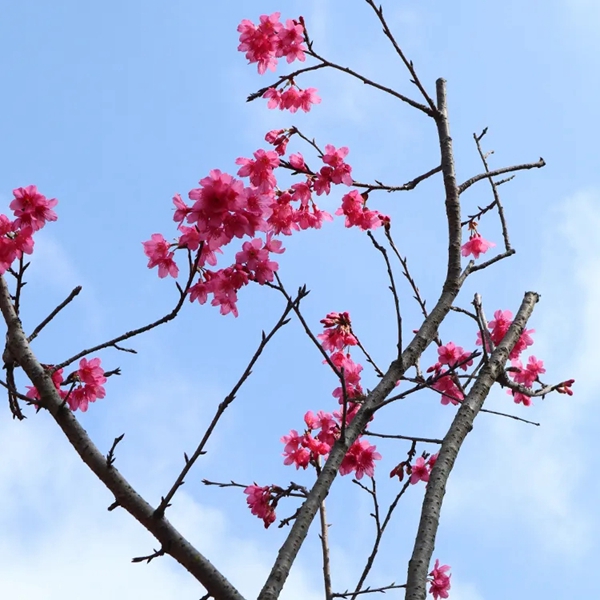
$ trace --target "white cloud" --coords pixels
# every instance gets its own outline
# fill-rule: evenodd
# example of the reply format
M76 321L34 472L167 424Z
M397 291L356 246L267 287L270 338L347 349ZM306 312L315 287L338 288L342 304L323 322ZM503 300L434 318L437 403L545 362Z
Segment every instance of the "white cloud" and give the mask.
M470 467L452 482L446 505L454 517L468 512L479 522L493 522L499 530L487 530L493 537L504 527L528 531L537 537L543 551L572 560L586 556L600 525L595 515L595 491L589 489L583 494L587 473L594 469L589 448L596 444L582 433L584 424L598 423L595 407L599 374L597 367L597 340L600 334L597 312L600 299L600 193L592 190L576 194L566 200L560 210L549 217L554 224L549 231L540 286L545 291L534 315L538 323L534 355L544 359L548 369L544 380L556 382L563 378L575 378L574 397L552 394L543 401L537 398L534 411L509 410L542 423L541 428L533 428L510 420L481 415L471 440L467 440ZM505 393L499 390L491 397L503 399Z
M137 598L168 600L197 600L203 593L203 588L169 557L153 560L149 565L131 563L132 557L150 553L156 546L155 540L124 511L106 511L113 498L79 459L55 424L43 413L21 422L12 421L5 410L0 416L0 438L11 451L10 460L0 461L0 495L4 500L0 515L0 597L15 600L75 600L84 596L88 600ZM172 523L236 584L247 598L256 595L266 579L274 556L259 545L266 539L248 540L236 535L233 525L222 511L199 504L182 489L177 495L169 514ZM170 435L159 443L142 448L143 460L116 460L126 474L143 462L147 467L134 470L137 488L164 491L166 483L174 477L174 470L167 474L164 467L155 471L147 465L162 461L172 467L176 456L168 460L160 457L177 436L184 441L199 429L197 415L207 404L180 413L167 423ZM291 574L282 598L290 600L320 598L321 594L312 589L313 576L299 565ZM148 393L140 392L140 397L125 413L124 419L135 419L141 401L156 401ZM146 421L138 425L148 433L157 431L156 422ZM183 385L170 393L180 392L187 387ZM160 397L162 392L160 386L153 395Z

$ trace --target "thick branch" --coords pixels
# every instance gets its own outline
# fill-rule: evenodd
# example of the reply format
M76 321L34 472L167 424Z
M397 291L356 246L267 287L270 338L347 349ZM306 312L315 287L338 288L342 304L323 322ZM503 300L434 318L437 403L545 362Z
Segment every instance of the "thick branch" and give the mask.
M352 444L364 430L373 413L395 387L396 383L410 367L414 366L423 352L436 336L439 326L449 311L465 278L461 276L460 253L461 235L459 195L455 176L453 155L446 108L445 81L441 79L436 82L439 112L434 115L437 124L446 199L445 202L449 235L448 269L442 292L438 301L398 360L393 361L378 385L368 395L354 418L347 428L344 436L334 444L322 471L306 500L301 507L286 540L280 549L270 574L259 596L259 600L276 600L279 596L290 570L322 501L327 495L347 451Z
M19 319L15 311L5 279L0 276L0 309L8 328L7 347L14 360L21 366L39 393L43 404L63 431L71 444L85 463L115 496L116 502L126 510L150 532L161 544L161 548L174 558L196 578L216 600L243 600L242 596L224 576L177 531L165 518L156 518L152 507L132 488L128 482L107 460L93 443L74 415L64 404L53 384L50 375L44 369L31 350Z
M445 437L427 486L421 514L421 518L412 556L408 568L406 600L425 600L427 576L434 548L442 504L445 493L447 481L461 447L468 433L472 430L474 420L480 410L492 386L502 373L510 352L517 342L539 298L537 293L527 292L516 316L505 337L493 352L470 391L462 403Z

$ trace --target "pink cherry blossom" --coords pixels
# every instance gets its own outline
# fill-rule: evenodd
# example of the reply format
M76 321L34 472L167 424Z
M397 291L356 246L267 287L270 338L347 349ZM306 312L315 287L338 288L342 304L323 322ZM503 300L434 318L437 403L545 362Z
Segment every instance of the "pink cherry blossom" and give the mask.
M323 162L333 168L332 169L330 176L332 183L339 184L343 183L349 186L354 182L351 176L352 167L343 161L349 152L348 147L341 147L337 149L332 145L328 144L325 148L325 153L322 158Z
M447 565L439 566L439 560L436 559L435 566L428 576L432 577L431 584L429 591L433 596L434 600L445 599L449 598L449 591L451 587L450 580L451 576L446 573L450 570L450 566Z
M494 314L494 320L490 321L488 326L491 331L490 336L493 343L497 345L503 340L513 320L511 311L507 310L497 310ZM513 349L509 355L509 359L516 359L525 349L533 344L533 340L531 334L536 331L533 329L523 331ZM481 333L478 331L476 345L482 345ZM488 352L491 349L487 348Z
M360 480L365 475L372 478L374 474L374 460L379 460L382 458L380 453L376 452L376 446L370 445L368 441L363 438L355 441L346 454L340 466L339 473L343 476L355 472L356 479Z
M272 488L269 486L258 486L255 484L245 488L244 493L248 496L246 500L250 508L252 514L262 519L264 523L265 528L267 528L275 521L276 517L274 509L271 504L271 494Z
M518 359L513 359L511 362L512 367L518 369L518 371L511 373L515 381L528 387L532 387L533 383L538 379L539 375L545 373L546 371L543 367L543 361L537 360L535 356L530 356L528 360L528 364L524 367Z
M242 165L238 172L239 177L249 177L251 184L255 186L262 191L275 187L276 183L276 179L272 171L279 166L279 158L276 152L259 149L254 154L254 160L246 158L237 158L236 164Z
M279 21L280 13L276 12L269 16L261 14L259 26L255 26L251 21L244 19L240 24L237 29L240 34L240 43L237 50L243 51L250 64L256 62L259 74L264 74L267 69L274 71L277 65L276 52L279 39L277 35L283 26Z
M344 383L344 387L337 387L331 394L337 398L341 405L344 401L344 389L345 387L346 399L352 399L363 395L363 391L360 382L360 374L363 369L361 365L353 361L349 353L345 353L338 351L331 355L330 359L339 371L343 371Z
M281 57L285 56L288 63L290 63L297 59L302 62L305 61L305 55L306 47L304 43L304 29L301 23L287 18L285 25L281 27L277 34L276 51L276 56Z
M283 455L285 456L284 463L286 465L294 464L298 470L300 468L306 469L310 461L310 452L303 444L303 436L299 434L296 430L291 430L289 435L283 435L280 441L285 444Z
M89 403L105 397L105 390L103 385L106 381L104 371L101 367L101 360L96 358L89 360L82 358L79 364L79 368L75 375L75 380L80 383L69 392L66 399L72 411L79 409L83 412L87 411Z
M337 313L333 311L320 321L325 326L325 331L317 336L322 342L323 348L331 353L337 350L342 350L347 346L357 345L358 341L351 331L351 324L348 312Z
M456 346L453 342L449 342L445 345L438 347L439 364L447 364L450 368L454 367L459 363L461 368L466 371L468 367L473 366L473 359L467 361L471 353L464 351L462 347Z
M43 227L47 221L57 221L57 215L52 209L59 202L55 199L48 200L45 196L39 193L35 185L30 185L25 188L21 187L13 190L14 199L9 205L17 218L14 223L15 229L29 227L33 232L37 231Z
M566 381L562 382L555 388L558 393L565 394L572 396L573 392L571 388L575 382L574 378Z
M353 190L342 197L342 206L336 211L335 215L345 215L346 219L345 226L348 227L356 226L364 231L377 228L382 225L383 219L389 219L378 212L367 209L365 205L366 200L357 190Z
M473 233L468 241L462 246L461 250L462 256L466 257L472 254L476 260L480 255L486 253L488 249L495 246L495 244L486 240L477 233Z
M513 397L515 403L522 403L523 405L528 407L532 405L532 398L529 396L520 392L511 390L507 390L507 393Z
M287 145L289 141L291 134L289 130L282 129L280 130L272 130L266 134L265 139L268 143L274 146L274 150L279 156L283 156L285 154Z
M151 235L151 240L143 242L144 252L149 259L148 268L152 268L158 266L158 272L160 279L170 275L175 278L178 276L178 268L173 259L174 253L170 250L170 246L161 234L156 233Z
M433 383L432 388L442 393L441 402L444 406L450 403L457 406L464 398L463 394L457 386L450 375L443 375L444 371L441 371L441 376Z
M426 462L423 457L418 457L415 462L411 467L410 484L415 484L421 481L428 482L431 468Z
M175 207L175 212L173 218L174 221L180 224L183 222L191 210L184 202L179 194L175 194L172 200Z
M53 383L61 398L64 399L67 395L67 391L61 387L63 380L63 369L58 369L52 373L51 378ZM40 400L40 396L38 391L35 387L31 386L27 386L28 392L26 393L26 397L35 400ZM52 368L52 365L48 365L47 368Z

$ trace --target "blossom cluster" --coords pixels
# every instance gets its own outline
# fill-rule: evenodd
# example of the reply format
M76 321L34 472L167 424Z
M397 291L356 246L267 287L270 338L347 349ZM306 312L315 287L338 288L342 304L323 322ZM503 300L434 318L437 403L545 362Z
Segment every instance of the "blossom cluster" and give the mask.
M219 306L221 314L238 315L237 303L239 290L252 281L261 285L272 282L279 265L271 256L285 252L281 241L273 238L278 235L290 235L294 232L311 228L320 229L323 222L332 220L332 216L317 206L314 196L330 195L332 185L352 185L351 167L345 160L349 149L327 145L321 158L324 165L317 174L309 170L301 154L297 153L289 156L289 166L305 178L284 191L278 188L274 170L279 167L291 132L278 130L267 133L266 140L275 146L275 150L258 149L251 158L240 157L235 161L239 166L237 176L248 179L249 185L217 169L210 171L209 176L200 180L200 187L191 190L188 195L191 203L187 204L178 193L174 197L174 220L178 225L179 237L175 243L169 243L162 234L155 233L143 245L149 268L158 267L158 277L178 277L179 269L175 260L175 250L184 249L198 253L196 269L200 275L199 279L189 290L190 300L204 304L210 296L212 306ZM346 216L346 227L356 226L363 230L375 228L390 219L366 208L365 201L355 190L342 198L342 207L335 213ZM214 271L207 268L217 266L217 255L223 253L223 248L236 238L250 238L235 255L235 264ZM256 237L260 232L265 237Z
M472 354L452 342L438 346L438 361L426 371L433 374L431 388L441 393L441 403L445 405L450 404L457 405L465 398L459 382L458 369L466 370L473 365ZM525 366L519 358L524 351L533 344L532 335L536 330L530 329L523 331L509 355L511 366L506 370L514 382L531 389L535 382L540 383L539 376L545 372L543 362L534 356L529 357ZM504 338L513 321L512 313L508 310L497 310L494 314L494 319L488 323L489 330L482 341L481 331L477 335L476 345L485 345L486 351L491 352ZM530 395L514 390L507 390L516 403L521 403L525 406L530 406L532 402ZM555 389L560 393L572 395L571 387L575 380L570 380L560 383Z
M324 349L330 353L330 359L340 373L345 383L333 391L333 396L338 398L341 404L347 401L346 411L340 409L331 413L319 410L316 414L309 410L304 416L305 430L301 433L294 429L280 439L284 446L284 465L295 465L296 469L306 469L309 465L317 466L321 457L327 457L333 446L340 436L345 412L345 426L351 422L359 408L359 403L351 401L362 395L360 380L361 366L353 362L347 350L349 346L357 345L358 341L352 332L350 318L347 312L339 313L331 312L322 321L325 331L317 336L322 340ZM373 461L382 459L380 453L376 451L376 447L360 436L348 450L341 464L339 472L342 476L354 473L358 480L365 476L373 477L375 465ZM273 494L273 486L262 487L254 485L246 488L247 501L252 513L262 519L267 527L275 520Z
M434 567L429 575L432 579L430 580L431 586L428 592L433 595L434 600L445 599L449 598L449 591L451 587L450 581L451 575L446 574L450 569L450 565L442 565L441 567L437 558Z
M60 396L69 406L74 411L78 409L83 412L87 411L89 403L105 397L105 390L103 385L107 380L99 357L89 360L82 358L79 364L79 368L65 379L63 377L63 369L53 370L51 377L53 383ZM28 386L27 397L36 401L40 400L39 391L34 387ZM72 384L68 391L62 387Z
M415 463L411 465L409 461L404 461L397 465L390 473L390 477L395 477L396 475L401 482L405 472L409 475L409 481L411 485L415 485L420 481L428 482L432 470L438 458L438 453L430 456L426 453L416 459Z
M465 398L459 386L456 371L457 367L465 371L474 364L470 353L465 351L462 347L454 345L453 341L438 347L438 361L426 371L434 373L434 381L432 388L441 393L441 403L444 405L450 404L457 405Z
M252 514L263 520L266 529L274 522L276 517L275 510L275 502L273 496L274 486L258 486L255 484L245 488L244 493L248 496L246 500Z
M238 27L240 43L237 49L243 52L250 63L257 63L258 72L262 75L268 69L275 71L278 59L284 56L289 64L295 60L304 61L306 57L305 53L307 49L304 42L304 27L302 21L287 19L285 25L279 21L280 13L276 12L271 15L261 15L258 26L245 18ZM268 99L268 108L273 109L288 110L293 113L300 109L307 113L310 109L312 104L318 104L322 100L316 95L317 90L313 88L302 89L297 86L292 77L284 80L286 89L281 90L271 86L263 93L263 97Z
M304 43L304 28L301 22L290 19L286 20L285 26L279 21L280 13L275 11L272 15L261 15L257 26L248 19L243 19L237 29L240 34L240 44L237 49L245 53L249 63L257 63L258 73L263 75L267 69L274 71L276 67L278 58L285 57L289 64L295 60L305 61L306 47Z
M48 199L38 191L35 185L24 186L13 190L14 197L9 206L16 218L12 220L4 214L0 214L0 275L5 273L16 259L22 258L23 254L31 254L34 246L33 234L42 228L49 221L57 221L57 216L53 209L59 202L55 199Z

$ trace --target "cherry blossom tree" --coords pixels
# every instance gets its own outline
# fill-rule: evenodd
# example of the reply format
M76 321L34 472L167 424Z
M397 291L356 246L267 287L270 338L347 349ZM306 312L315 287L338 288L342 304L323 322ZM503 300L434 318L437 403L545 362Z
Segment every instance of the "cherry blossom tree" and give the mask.
M457 180L445 81L423 82L389 27L382 8L365 0L413 85L413 95L405 95L323 56L310 36L310 25L302 17L282 19L280 13L260 16L258 22L245 19L239 24L239 49L269 82L247 98L293 114L318 110L321 98L310 82L311 73L326 69L336 76L354 78L422 114L434 124L439 151L428 170L398 184L355 180L349 147L338 147L297 125L269 131L252 157L237 157L235 175L212 169L185 198L175 193L173 221L142 244L149 269L156 268L159 279L174 279L178 297L172 310L159 319L50 364L41 363L30 344L80 294L78 287L32 331L26 333L21 322L21 301L36 233L60 214L57 199L49 199L32 184L14 189L10 216L0 214L0 307L7 329L2 386L7 390L10 412L19 420L42 411L49 413L83 461L115 498L109 510L124 509L157 539L158 550L132 560L144 563L169 554L203 586L205 599L240 600L245 596L168 521L168 510L189 473L210 448L211 437L274 336L293 319L300 324L324 365L337 379L329 405L307 406L303 422L291 423L289 433L279 432L284 465L314 474L311 484L203 481L206 485L231 488L267 529L278 521L288 532L258 599L278 599L307 535L319 535L325 598L353 598L366 593L398 590L409 600L423 600L429 592L434 599L451 597L451 567L433 553L446 486L461 447L495 384L508 392L507 402L523 408L551 393L572 395L573 379L544 383L544 361L529 353L535 331L526 327L540 296L527 291L519 307L500 307L476 294L470 305L457 300L466 280L515 254L499 189L519 171L544 167L544 160L492 169L482 144L487 130L473 136L482 170L462 183ZM176 318L188 300L195 304L186 310L214 311L214 318L234 318L245 309L241 289L256 284L281 296L285 305L280 317L262 338L232 390L217 407L210 424L173 479L173 484L154 505L140 495L115 466L120 435L105 452L98 449L77 418L77 411L89 411L109 393L105 385L120 369L104 370L101 361L112 351L131 351L122 344ZM389 278L389 303L393 309L396 344L393 361L382 367L361 341L360 327L342 307L335 307L315 324L302 311L309 291L303 286L293 293L284 284L276 257L286 251L285 240L314 228L327 237L327 222L336 219L361 232L373 244L373 262L380 261ZM384 213L391 198L409 192L430 178L439 182L438 192L447 223L446 279L429 309L394 235L394 221ZM374 542L353 590L337 590L331 568L326 499L337 477L352 476L357 493L366 493L373 505ZM418 489L423 496L419 525L414 535L412 557L396 583L372 580L372 570L392 515L409 489ZM437 439L376 431L390 405L425 394L434 395L454 416L448 429ZM441 337L441 325L451 315L461 317L473 343L466 349ZM407 445L404 457L388 472L380 473L385 451L371 442L387 440ZM469 214L461 195L478 183L489 185L489 201ZM409 295L423 316L416 330L406 326L402 312ZM396 495L386 509L382 506L375 480L387 480ZM494 242L484 239L477 228L483 220L496 222L501 236ZM437 362L422 365L424 352L432 343L437 349ZM279 76L271 75L282 63L303 65ZM526 422L521 415L496 413ZM332 215L323 207L338 203ZM30 381L23 388L20 372Z

